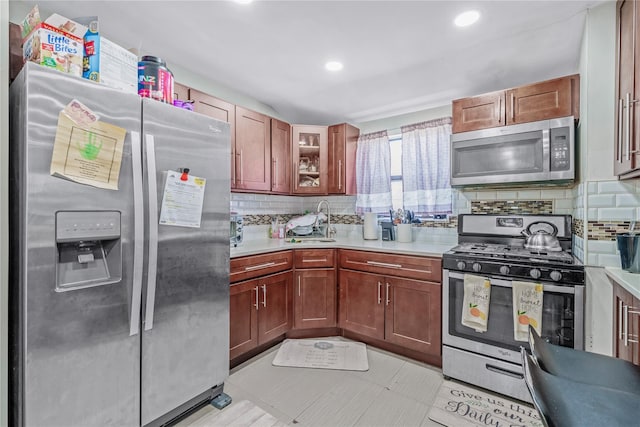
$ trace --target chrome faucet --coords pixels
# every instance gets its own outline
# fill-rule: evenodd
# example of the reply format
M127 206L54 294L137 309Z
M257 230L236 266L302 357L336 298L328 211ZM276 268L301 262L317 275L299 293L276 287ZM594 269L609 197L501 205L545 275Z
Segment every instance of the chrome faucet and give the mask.
M331 238L331 233L333 232L331 229L331 215L329 202L325 199L322 199L318 204L317 209L317 213L321 212L322 205L324 204L326 205L327 217L327 226L325 232L325 237L327 238Z

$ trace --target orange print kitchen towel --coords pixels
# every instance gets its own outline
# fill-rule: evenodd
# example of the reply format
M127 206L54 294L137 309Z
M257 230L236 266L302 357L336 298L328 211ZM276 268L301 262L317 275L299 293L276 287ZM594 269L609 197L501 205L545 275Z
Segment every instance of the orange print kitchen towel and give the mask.
M461 323L465 326L472 328L477 332L486 332L489 313L489 309L491 286L490 280L486 277L464 274L464 287L463 306Z
M515 281L512 282L513 300L514 339L517 341L528 341L528 328L530 324L541 337L542 308L543 300L543 285L539 283Z

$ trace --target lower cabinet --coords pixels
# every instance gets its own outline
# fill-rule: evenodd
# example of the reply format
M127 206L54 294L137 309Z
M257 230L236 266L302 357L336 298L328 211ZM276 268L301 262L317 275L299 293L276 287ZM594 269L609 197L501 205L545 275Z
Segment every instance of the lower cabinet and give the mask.
M336 282L334 269L308 269L294 272L294 329L306 329L328 327L336 327Z
M439 356L441 352L441 287L439 283L353 271L341 269L339 273L340 281L340 292L339 303L340 307L339 324L341 328L417 351Z
M615 316L614 323L614 333L615 357L629 361L640 366L640 345L639 341L640 325L640 301L620 285L613 283L614 303L614 311Z
M294 329L308 329L330 327L335 327L337 323L336 314L337 303L336 298L337 290L336 286L335 249L294 250Z
M230 360L284 334L292 328L292 273L288 271L231 285L230 290Z

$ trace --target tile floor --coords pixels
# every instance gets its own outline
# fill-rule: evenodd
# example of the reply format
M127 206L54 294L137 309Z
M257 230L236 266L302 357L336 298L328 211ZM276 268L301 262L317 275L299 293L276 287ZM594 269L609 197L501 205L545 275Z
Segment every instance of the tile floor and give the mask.
M229 379L225 383L225 392L231 396L234 402L249 400L287 425L316 426L441 426L427 417L430 407L443 380L441 369L368 346L369 370L365 372L281 367L272 366L272 362L278 349L278 345L231 370ZM179 423L178 427L187 427L217 409L208 405Z

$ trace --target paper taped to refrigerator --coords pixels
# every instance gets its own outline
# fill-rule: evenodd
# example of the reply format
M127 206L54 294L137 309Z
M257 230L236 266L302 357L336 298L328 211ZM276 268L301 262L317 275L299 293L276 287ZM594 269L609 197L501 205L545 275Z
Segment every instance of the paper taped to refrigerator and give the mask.
M183 175L182 173L174 171L168 171L163 196L159 224L197 228L200 227L202 214L206 179L190 175L184 174L187 180L182 180Z
M118 190L118 183L122 159L124 142L127 130L101 121L96 121L88 125L80 125L69 118L65 113L61 111L59 115L50 169L50 174L84 184L105 189Z

